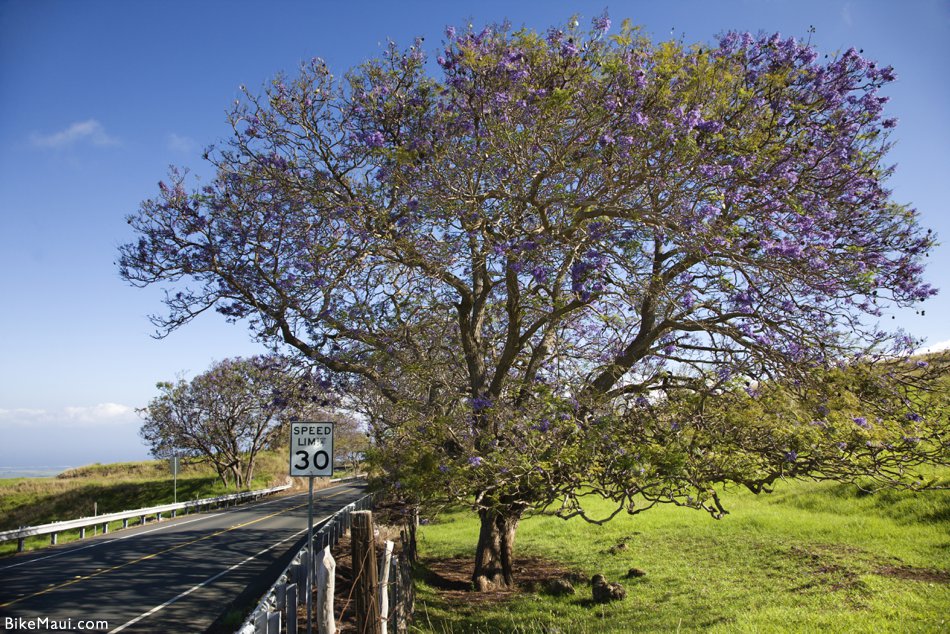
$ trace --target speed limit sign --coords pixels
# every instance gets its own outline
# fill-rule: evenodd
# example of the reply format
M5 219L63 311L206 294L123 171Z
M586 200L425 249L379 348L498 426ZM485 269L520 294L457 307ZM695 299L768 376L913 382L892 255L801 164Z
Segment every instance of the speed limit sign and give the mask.
M299 422L291 424L290 469L290 475L304 477L331 477L333 473L333 422Z

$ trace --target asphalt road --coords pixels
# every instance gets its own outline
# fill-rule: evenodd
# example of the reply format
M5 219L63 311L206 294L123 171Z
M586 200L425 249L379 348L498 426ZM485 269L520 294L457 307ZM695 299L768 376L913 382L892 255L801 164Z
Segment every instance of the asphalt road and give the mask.
M280 496L236 508L180 517L0 560L0 632L54 631L101 632L184 632L233 631L237 625L228 614L255 601L270 586L305 539L307 524L307 493ZM363 484L357 481L314 492L314 523L316 527L336 510L364 495Z

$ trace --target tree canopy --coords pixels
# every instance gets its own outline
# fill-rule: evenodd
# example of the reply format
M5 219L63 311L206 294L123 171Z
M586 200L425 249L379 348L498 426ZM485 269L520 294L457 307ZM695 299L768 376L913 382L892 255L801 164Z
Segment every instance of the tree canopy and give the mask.
M212 463L225 484L232 483L238 487L249 485L253 477L256 457L260 451L278 440L287 440L289 420L304 416L326 402L327 394L309 373L301 373L288 359L272 355L230 359L213 364L211 368L190 381L162 382L157 384L160 394L139 411L144 420L140 433L156 457L179 455L200 457Z
M164 333L211 309L245 323L261 340L287 346L357 385L376 432L378 458L405 496L424 502L472 502L482 519L474 582L482 589L511 583L511 551L518 519L529 508L583 515L584 494L606 495L630 512L662 501L723 513L713 486L736 481L759 491L783 475L848 479L869 474L891 483L902 479L906 465L946 456L946 421L929 413L934 401L920 384L937 370L892 361L914 347L910 337L878 328L883 307L912 305L936 292L924 282L922 262L935 238L918 224L916 211L890 198L886 157L895 120L885 115L882 88L895 79L894 69L867 60L855 49L823 58L809 43L776 35L723 34L715 44L652 43L626 21L614 36L606 13L585 32L576 20L543 33L501 25L448 31L433 67L420 39L404 51L395 45L338 79L316 58L290 77L279 74L260 96L249 91L231 109L232 136L206 156L218 169L213 181L192 191L179 171L129 220L139 239L121 248L121 274L134 285L169 284L168 314L154 319Z

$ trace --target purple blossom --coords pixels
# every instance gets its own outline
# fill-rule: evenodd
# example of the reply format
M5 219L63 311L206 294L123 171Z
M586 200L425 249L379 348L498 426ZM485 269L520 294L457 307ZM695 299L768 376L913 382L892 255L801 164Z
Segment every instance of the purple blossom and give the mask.
M543 284L547 282L549 278L549 271L544 267L539 265L531 268L531 275L535 282L539 284Z
M798 456L797 452L795 450L791 450L785 453L785 458L786 462L792 463L796 461Z
M383 146L385 141L383 134L378 131L374 131L363 136L363 141L366 146L370 148L379 148Z
M544 433L548 432L551 428L551 421L546 418L542 418L540 422L536 425L532 427L537 431Z
M601 16L596 17L592 20L592 24L595 31L597 31L599 35L603 35L607 33L611 26L611 21L606 10Z
M468 459L468 461L469 465L477 467L478 466L480 466L483 462L483 458L479 456L473 456Z
M866 429L871 429L871 425L867 421L865 417L854 417L853 422L860 427Z
M715 121L703 121L696 125L697 129L707 133L713 134L717 133L722 130L724 126L722 123Z
M492 406L492 400L485 396L478 396L471 399L470 402L473 410L477 412L484 410Z
M573 38L568 38L568 40L562 44L561 49L561 55L568 58L577 56L579 50L574 41Z

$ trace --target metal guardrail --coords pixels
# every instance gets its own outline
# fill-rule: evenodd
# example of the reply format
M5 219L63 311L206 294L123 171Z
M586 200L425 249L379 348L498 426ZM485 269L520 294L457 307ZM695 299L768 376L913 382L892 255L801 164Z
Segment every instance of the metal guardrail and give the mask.
M236 634L269 634L281 632L297 632L297 606L305 601L306 593L307 570L310 566L310 579L314 579L318 559L310 553L320 553L324 548L336 546L342 536L351 526L351 512L368 509L372 506L373 494L368 494L342 508L333 515L314 532L312 549L305 543L240 627L236 630Z
M267 489L230 494L216 497L157 506L56 522L0 532L0 542L18 539L18 552L23 552L24 540L28 537L47 534L51 534L51 544L56 544L58 533L69 530L80 529L80 538L85 537L86 527L103 526L103 533L108 533L108 523L123 520L123 529L128 527L130 519L141 518L141 524L145 524L148 517L155 516L158 521L164 513L171 513L174 518L178 511L187 511L203 507L225 505L259 498L288 489L293 485L289 483L284 485Z

